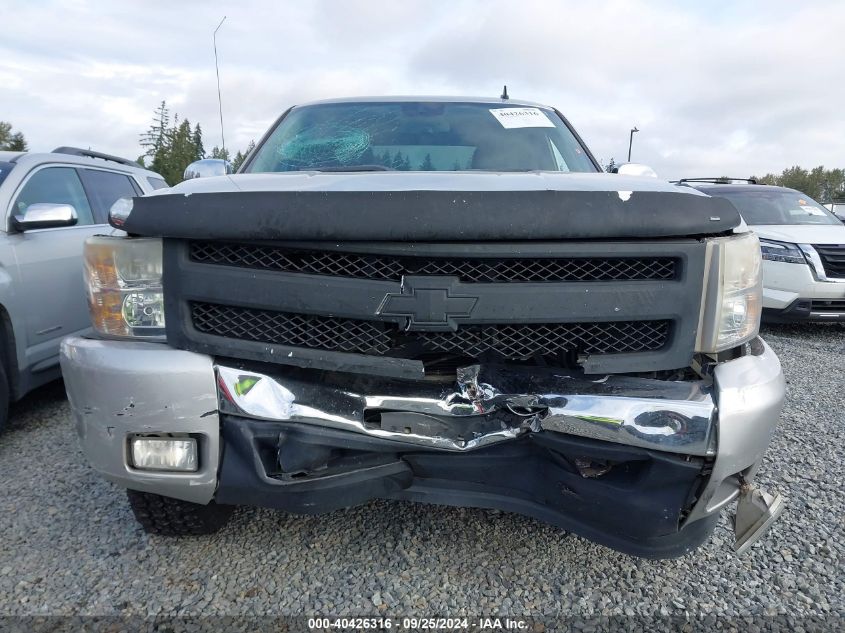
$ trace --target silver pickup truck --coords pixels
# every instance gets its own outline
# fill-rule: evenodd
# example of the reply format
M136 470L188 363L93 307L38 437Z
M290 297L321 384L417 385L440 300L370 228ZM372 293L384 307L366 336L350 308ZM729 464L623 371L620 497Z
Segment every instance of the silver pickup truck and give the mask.
M115 203L110 222L127 236L90 238L86 246L86 276L95 336L65 339L61 362L82 446L95 470L127 490L136 517L147 531L171 535L208 533L222 527L235 505L267 506L295 513L324 513L380 497L521 512L632 555L661 558L682 555L708 539L722 510L737 500L737 549L747 548L779 514L784 502L752 485L780 415L785 383L777 357L757 335L761 308L761 247L729 202L634 173L632 164L606 175L562 114L550 107L505 99L415 97L338 100L295 106L282 115L236 174L189 180L169 190Z

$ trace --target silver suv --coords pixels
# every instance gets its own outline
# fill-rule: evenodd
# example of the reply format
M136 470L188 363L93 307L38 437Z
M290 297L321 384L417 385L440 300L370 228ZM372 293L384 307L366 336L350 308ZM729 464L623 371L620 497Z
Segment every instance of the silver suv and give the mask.
M107 224L108 210L117 198L140 195L167 186L161 176L129 160L81 149L61 147L48 153L0 152L0 204L4 217L0 238L0 420L0 430L5 426L9 402L18 399L31 390L59 376L59 343L64 336L89 331L90 325L82 274L82 249L85 239L94 234L113 231Z

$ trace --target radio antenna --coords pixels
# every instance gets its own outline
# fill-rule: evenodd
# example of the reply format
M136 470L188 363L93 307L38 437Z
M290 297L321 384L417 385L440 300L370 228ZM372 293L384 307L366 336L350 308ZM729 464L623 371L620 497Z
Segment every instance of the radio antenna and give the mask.
M216 38L217 32L222 25L226 18L226 16L224 16L213 33L213 39L215 62L215 66L217 81L218 100L219 108L219 114L221 131L222 151L223 155L226 156L225 147L225 139L223 122L222 103L220 84L220 80L218 59L216 43Z

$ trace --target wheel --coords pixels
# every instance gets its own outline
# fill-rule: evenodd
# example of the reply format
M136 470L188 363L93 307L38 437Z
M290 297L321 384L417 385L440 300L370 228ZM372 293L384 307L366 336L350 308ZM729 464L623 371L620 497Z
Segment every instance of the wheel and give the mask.
M234 510L234 506L219 505L212 502L207 505L202 505L149 493L132 490L127 490L127 496L135 518L147 533L168 536L187 536L212 534L224 527Z
M9 409L10 389L3 361L0 361L0 433L4 430L7 422Z

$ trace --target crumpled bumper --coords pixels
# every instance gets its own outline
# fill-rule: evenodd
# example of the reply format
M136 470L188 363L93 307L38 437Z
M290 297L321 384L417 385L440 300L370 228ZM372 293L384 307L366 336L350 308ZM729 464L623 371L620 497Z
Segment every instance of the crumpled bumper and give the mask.
M633 473L647 460L689 472L684 463L696 468L688 492L667 522L683 527L714 515L737 495L759 465L777 423L784 395L784 379L777 357L760 338L750 343L748 355L718 365L712 381L673 382L618 376L590 379L556 370L471 366L459 369L456 383L409 381L274 367L271 373L216 363L210 357L151 343L105 341L71 337L62 344L62 368L83 448L95 469L122 486L201 503L231 498L231 490L268 485L262 499L325 486L329 477L308 479L309 462L299 463L303 447L324 441L352 450L371 473L385 472L381 487L365 483L360 468L353 478L334 478L381 496L449 502L443 472L453 472L456 487L466 465L489 455L488 464L515 459L539 460L556 450L578 468L571 474L592 484L601 481L616 449L621 471ZM199 439L200 471L188 474L133 470L127 459L128 438L134 434L187 434ZM288 480L278 471L286 429L297 430L289 439L298 456L291 459L306 473L305 481ZM494 502L488 491L473 497L465 487L454 503L513 509L547 519L542 513ZM220 463L222 446L238 442L243 439L244 458L239 470L257 470L231 488L236 449ZM585 488L582 497L612 493L622 481L622 474L599 492ZM542 488L553 474L538 471L529 486ZM581 495L579 480L557 483L571 495ZM300 506L266 503L297 510L315 505L306 497ZM429 473L428 489L415 483L422 473ZM257 448L260 435L269 436L263 450ZM433 479L442 490L441 495L430 493ZM369 463L359 455L381 457ZM530 499L531 508L547 502ZM552 520L577 531L579 527ZM565 446L553 447L558 437ZM334 500L343 506L343 494Z

